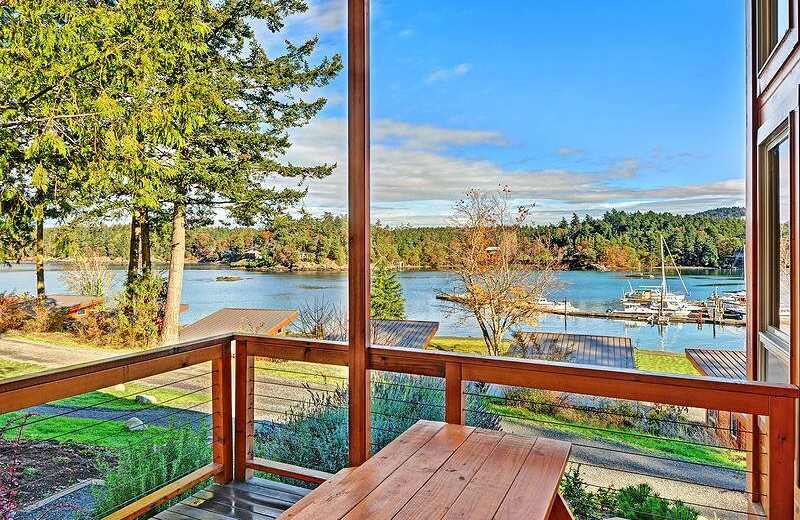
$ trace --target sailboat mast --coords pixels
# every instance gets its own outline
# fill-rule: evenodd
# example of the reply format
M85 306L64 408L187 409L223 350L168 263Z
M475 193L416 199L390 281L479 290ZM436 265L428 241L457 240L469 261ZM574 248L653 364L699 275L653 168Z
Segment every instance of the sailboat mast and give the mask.
M660 311L659 316L663 315L664 305L664 299L667 289L665 273L664 245L664 239L662 234L660 234L660 246L661 260L662 282L660 297Z

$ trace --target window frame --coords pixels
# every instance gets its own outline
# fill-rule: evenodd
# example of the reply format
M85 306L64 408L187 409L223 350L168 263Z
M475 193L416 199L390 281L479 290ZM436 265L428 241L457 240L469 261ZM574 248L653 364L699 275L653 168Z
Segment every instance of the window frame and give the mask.
M795 197L791 179L794 156L794 132L790 122L792 114L781 122L758 145L759 194L759 247L760 255L759 262L761 266L759 276L759 319L760 327L756 355L758 371L757 376L760 381L766 381L767 369L766 357L768 352L781 362L786 364L790 380L792 379L791 346L791 331L780 330L780 276L778 266L780 259L780 248L776 246L780 237L780 174L776 175L771 158L772 151L785 142L788 144L789 179L789 226L791 234L795 224L793 210ZM789 289L789 299L793 301L793 286L790 278ZM796 269L792 260L791 270Z
M769 24L774 23L771 15L765 15L769 5L770 0L752 0L749 15L753 21L752 45L754 46L753 66L756 73L756 92L759 96L768 89L778 73L781 66L799 43L796 16L795 2L791 0L777 0L788 3L788 28L784 34L777 36L777 42L767 50L769 34Z
M756 19L758 50L758 57L759 67L763 67L768 63L786 38L793 28L792 17L792 2L789 0L757 0ZM774 1L776 6L782 3L786 5L788 10L788 24L786 29L782 34L778 33L777 22L777 18L773 14L772 6ZM770 41L773 33L776 33L774 43Z

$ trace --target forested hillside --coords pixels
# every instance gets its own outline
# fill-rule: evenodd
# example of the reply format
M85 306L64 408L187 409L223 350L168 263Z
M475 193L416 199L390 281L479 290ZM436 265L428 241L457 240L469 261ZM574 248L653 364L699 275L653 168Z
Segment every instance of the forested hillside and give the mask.
M527 261L567 269L607 268L612 269L645 269L659 264L659 234L663 234L678 265L692 266L725 267L731 265L734 255L744 247L745 221L736 215L735 208L724 209L693 215L647 212L630 213L613 210L598 218L574 216L557 224L525 227L522 232ZM281 217L262 229L238 227L197 227L189 230L187 238L187 255L194 261L227 263L244 266L284 269L342 268L346 262L347 240L347 222L345 217L326 214L321 217ZM393 264L414 267L446 268L450 263L450 244L457 230L451 227L388 227L379 224L373 227L373 257L384 259ZM48 228L46 234L48 256L63 260L80 254L93 254L121 260L127 258L129 227L125 225L91 226ZM153 254L156 259L166 259L168 254L168 231L157 228L153 234Z

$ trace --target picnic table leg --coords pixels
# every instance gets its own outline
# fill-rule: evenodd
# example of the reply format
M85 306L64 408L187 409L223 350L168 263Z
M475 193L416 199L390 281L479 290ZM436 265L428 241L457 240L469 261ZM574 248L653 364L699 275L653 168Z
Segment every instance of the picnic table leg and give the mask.
M549 520L574 520L574 518L560 493L556 493L554 502L551 508L549 515Z

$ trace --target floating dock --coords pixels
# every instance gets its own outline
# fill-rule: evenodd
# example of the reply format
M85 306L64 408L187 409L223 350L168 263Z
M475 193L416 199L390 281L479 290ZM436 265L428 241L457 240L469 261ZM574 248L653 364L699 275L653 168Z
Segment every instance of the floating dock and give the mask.
M742 327L746 325L746 320L740 319L727 318L720 316L713 316L706 311L689 316L664 315L659 317L654 315L628 314L621 311L607 311L603 312L591 311L577 308L570 304L556 306L534 307L537 312L563 316L569 316L639 322L653 324L685 323L704 324ZM459 295L443 293L438 293L436 299L458 303L461 299Z

